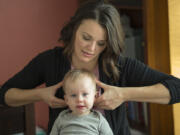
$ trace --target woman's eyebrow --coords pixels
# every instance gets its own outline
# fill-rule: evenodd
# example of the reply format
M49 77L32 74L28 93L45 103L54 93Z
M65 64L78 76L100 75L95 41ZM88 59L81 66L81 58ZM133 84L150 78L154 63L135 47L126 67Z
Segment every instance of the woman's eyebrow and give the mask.
M84 34L85 34L91 38L93 38L93 36L92 36L86 32L81 32ZM101 39L103 40L98 40L101 41L106 42L108 40Z

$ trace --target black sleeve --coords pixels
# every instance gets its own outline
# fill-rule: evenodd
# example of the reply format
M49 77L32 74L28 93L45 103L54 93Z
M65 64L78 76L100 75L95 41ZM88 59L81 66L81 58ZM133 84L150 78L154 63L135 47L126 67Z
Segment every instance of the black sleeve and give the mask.
M7 105L4 98L5 94L8 90L8 89L12 88L29 89L35 88L37 86L43 83L44 81L44 73L43 73L46 66L46 65L45 61L47 60L49 52L45 52L40 54L29 62L23 69L11 78L1 87L0 92L0 104Z
M171 75L166 74L150 68L146 65L137 60L129 58L124 58L124 65L122 69L122 72L125 73L125 79L128 86L145 86L152 85L157 83L161 83L166 87L167 87L169 91L171 96L171 100L170 100L169 104L173 104L179 102L180 102L180 79L177 78Z

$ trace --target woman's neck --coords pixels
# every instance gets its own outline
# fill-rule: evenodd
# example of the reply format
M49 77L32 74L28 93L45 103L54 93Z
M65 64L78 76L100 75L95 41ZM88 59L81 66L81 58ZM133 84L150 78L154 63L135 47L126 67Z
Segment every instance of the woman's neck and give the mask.
M88 63L77 60L75 57L72 57L72 63L71 63L74 68L79 69L85 69L90 71L94 71L98 64L98 61L86 62Z

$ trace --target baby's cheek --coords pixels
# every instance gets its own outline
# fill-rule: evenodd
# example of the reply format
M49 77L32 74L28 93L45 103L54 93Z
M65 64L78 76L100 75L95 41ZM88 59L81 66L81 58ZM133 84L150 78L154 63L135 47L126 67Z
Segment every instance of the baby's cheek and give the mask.
M92 106L93 106L96 99L96 97L94 96L91 101Z
M89 104L89 109L93 108L94 102L91 102L91 104Z

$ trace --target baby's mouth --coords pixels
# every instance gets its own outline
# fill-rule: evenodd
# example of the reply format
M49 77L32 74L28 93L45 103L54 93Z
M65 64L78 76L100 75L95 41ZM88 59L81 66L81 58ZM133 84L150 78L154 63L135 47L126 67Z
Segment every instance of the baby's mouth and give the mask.
M78 105L77 108L80 109L82 109L86 107L83 105Z

